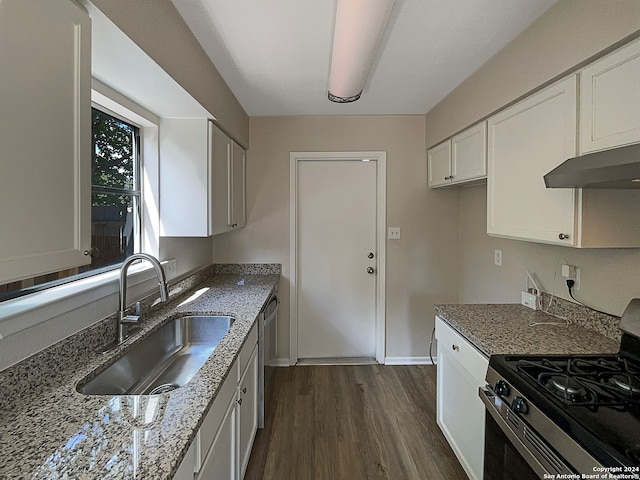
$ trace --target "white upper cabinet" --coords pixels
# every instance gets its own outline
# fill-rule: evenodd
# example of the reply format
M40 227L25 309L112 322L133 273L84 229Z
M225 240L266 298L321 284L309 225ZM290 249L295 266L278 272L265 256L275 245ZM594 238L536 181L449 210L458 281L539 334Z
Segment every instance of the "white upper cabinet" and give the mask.
M205 119L163 118L160 124L160 214L162 236L178 237L182 236L205 237L211 235L210 229L211 203L210 190L211 168L211 157L209 131L209 121Z
M640 142L640 40L636 40L606 56L583 69L581 73L580 102L580 152L584 153L612 148L632 143Z
M244 150L215 125L211 124L211 137L213 141L212 149L213 153L213 190L212 235L222 233L245 226L245 160L246 154Z
M17 0L0 2L0 144L2 148L2 172L0 176L0 223L2 227L0 238L0 283L88 264L92 259L83 253L91 247L91 197L90 193L91 147L91 103L90 96L91 74L91 26L89 16L70 0Z
M576 219L577 191L573 189L546 189L543 176L568 158L576 155L576 76L570 76L488 119L488 143L487 234L557 244L573 245L576 238Z
M633 190L546 188L542 177L567 159L576 156L576 102L576 76L571 76L529 97L492 117L488 121L487 234L496 236L583 248L601 248L636 247L640 245L640 192Z
M428 186L432 188L451 184L451 140L448 140L432 148L427 150L428 180Z
M204 118L162 118L160 130L160 198L161 236L182 236L205 237L244 226L244 176L245 152L209 120Z
M463 183L486 178L486 145L487 131L486 122L482 122L470 128L448 140L428 150L427 156L428 166L428 185L432 188Z
M245 196L246 198L245 184L246 152L237 144L233 141L232 151L231 188L230 194L231 196L229 202L231 206L230 217L230 224L232 228L240 228L246 226Z
M452 140L452 156L451 179L453 183L460 183L485 178L487 174L487 162L486 158L487 146L487 126L486 122L482 122L451 138Z

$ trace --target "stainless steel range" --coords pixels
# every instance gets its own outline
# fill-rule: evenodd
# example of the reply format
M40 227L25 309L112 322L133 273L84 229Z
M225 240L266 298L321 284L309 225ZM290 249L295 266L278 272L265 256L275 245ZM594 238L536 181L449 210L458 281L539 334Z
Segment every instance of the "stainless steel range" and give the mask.
M620 324L623 334L618 355L521 356L499 355L491 356L486 378L488 386L479 392L489 414L486 419L484 480L555 478L640 479L640 299L634 299L625 310Z

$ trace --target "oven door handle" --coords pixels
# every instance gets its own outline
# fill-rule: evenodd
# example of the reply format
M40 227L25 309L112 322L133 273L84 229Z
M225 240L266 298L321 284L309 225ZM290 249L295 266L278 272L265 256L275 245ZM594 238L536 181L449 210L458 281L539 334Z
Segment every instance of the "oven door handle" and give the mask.
M479 387L479 396L485 405L486 409L496 423L523 458L541 479L545 474L555 475L561 473L571 474L575 472L568 467L558 455L545 445L544 441L515 414L505 402L491 390ZM509 415L518 419L521 428L519 432L510 425L502 412L508 417ZM523 442L523 436L528 445Z

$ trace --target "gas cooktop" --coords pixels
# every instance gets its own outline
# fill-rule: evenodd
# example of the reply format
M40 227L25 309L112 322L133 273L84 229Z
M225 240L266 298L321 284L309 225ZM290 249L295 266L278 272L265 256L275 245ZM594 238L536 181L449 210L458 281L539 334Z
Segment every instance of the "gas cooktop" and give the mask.
M490 366L566 433L577 441L603 466L623 466L640 465L640 365L628 358L618 355L607 356L593 355L567 356L554 355L544 356L517 356L500 355L491 357Z

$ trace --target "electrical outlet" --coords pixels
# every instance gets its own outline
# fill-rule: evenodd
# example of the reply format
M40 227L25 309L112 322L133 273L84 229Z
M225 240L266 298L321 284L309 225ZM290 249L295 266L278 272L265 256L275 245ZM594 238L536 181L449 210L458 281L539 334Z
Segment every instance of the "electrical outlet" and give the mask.
M494 251L494 264L497 266L502 267L503 255L503 254L502 250L497 249L495 250Z
M401 238L400 231L400 227L389 227L388 230L388 239L395 240L399 239Z
M568 280L574 280L574 284L572 290L576 291L580 291L580 268L573 266L574 265L562 264L562 277Z
M177 259L174 258L167 260L164 266L165 271L168 278L172 278L176 276L177 270L176 260Z

